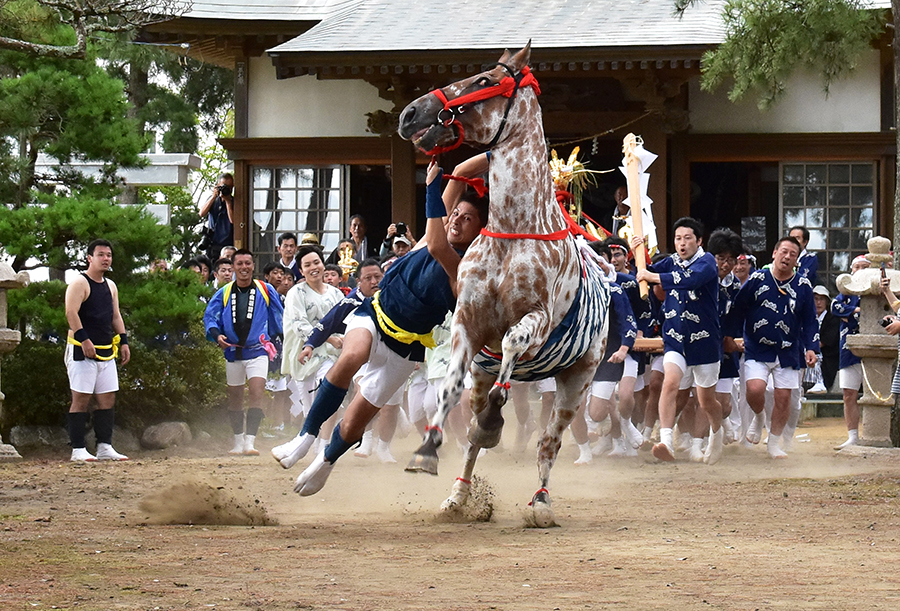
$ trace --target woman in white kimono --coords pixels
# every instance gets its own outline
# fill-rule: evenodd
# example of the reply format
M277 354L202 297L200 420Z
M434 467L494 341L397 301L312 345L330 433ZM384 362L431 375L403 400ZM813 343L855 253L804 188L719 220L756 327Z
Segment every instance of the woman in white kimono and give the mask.
M342 343L342 338L336 335L331 337L321 346L315 349L309 359L301 364L299 357L304 344L316 325L344 296L339 289L324 282L325 263L322 253L317 247L308 245L299 247L296 257L300 271L305 279L289 290L285 299L284 322L284 340L282 374L291 375L293 390L299 396L292 397L291 416L306 415L315 397L315 391L322 379L337 359ZM328 440L334 422L328 421L322 429L322 439ZM330 420L336 421L336 416Z

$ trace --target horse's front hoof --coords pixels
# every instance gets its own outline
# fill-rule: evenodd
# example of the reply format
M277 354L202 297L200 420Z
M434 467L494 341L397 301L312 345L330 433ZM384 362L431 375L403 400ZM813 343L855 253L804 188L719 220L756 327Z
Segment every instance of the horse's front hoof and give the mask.
M453 486L451 494L441 505L441 512L446 513L452 513L459 512L467 504L470 494L471 484L461 478L457 478Z
M535 526L539 528L548 528L557 526L553 512L551 508L551 504L548 491L542 487L534 496L530 504L532 508L532 514Z

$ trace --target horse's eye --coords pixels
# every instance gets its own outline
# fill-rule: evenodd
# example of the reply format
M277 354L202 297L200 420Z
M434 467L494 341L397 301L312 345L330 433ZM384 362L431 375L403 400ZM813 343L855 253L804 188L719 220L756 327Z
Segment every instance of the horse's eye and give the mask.
M484 76L479 78L476 82L477 85L484 86L488 86L493 85L491 81L488 77Z

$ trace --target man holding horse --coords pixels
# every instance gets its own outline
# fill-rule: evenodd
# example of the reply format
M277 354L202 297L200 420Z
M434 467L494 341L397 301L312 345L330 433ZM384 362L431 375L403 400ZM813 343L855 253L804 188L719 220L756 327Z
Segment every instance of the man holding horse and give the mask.
M292 443L296 445L293 455L300 458L308 452L321 424L337 411L355 374L366 363L366 370L359 381L359 391L350 403L344 418L334 430L330 443L298 478L295 489L301 496L313 495L323 487L338 458L360 441L367 425L392 396L407 380L418 362L423 362L425 348L434 344L431 332L456 305L457 270L463 254L487 222L487 203L473 194L464 194L464 183L452 181L445 190L442 199L440 191L442 171L433 161L428 169L426 196L426 234L416 249L397 261L385 275L376 294L363 302L347 326L341 355L324 379L300 435ZM478 155L457 167L453 175L470 177L484 174L488 168L487 155Z

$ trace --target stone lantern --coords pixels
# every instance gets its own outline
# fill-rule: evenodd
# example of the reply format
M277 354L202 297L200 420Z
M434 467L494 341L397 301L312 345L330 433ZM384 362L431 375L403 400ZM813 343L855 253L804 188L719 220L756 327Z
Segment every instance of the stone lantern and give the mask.
M20 342L21 338L19 331L7 328L7 297L6 293L8 289L25 287L30 281L29 275L25 272L14 273L13 269L6 263L0 262L0 354L13 351ZM4 444L0 436L0 462L22 458L11 444ZM0 389L0 416L2 416L2 408L4 396Z
M859 401L861 414L859 443L863 445L888 447L892 444L890 438L891 412L894 402L891 390L893 363L898 353L898 338L887 334L879 323L885 316L893 313L882 293L881 284L881 267L894 259L890 252L891 242L887 238L876 236L867 241L869 251L865 256L872 266L852 274L841 274L836 280L837 289L845 295L856 295L860 297L860 326L858 334L847 336L846 343L851 352L862 359L863 383L863 395ZM900 293L900 271L889 268L884 270L891 283L891 289L896 293Z

